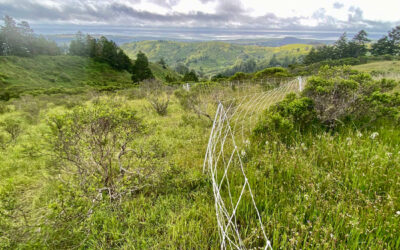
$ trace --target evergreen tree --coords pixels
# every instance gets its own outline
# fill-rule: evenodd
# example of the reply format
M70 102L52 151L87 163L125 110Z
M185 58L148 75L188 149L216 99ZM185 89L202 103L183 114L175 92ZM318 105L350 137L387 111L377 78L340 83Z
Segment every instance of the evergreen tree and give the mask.
M89 35L87 35L86 38L86 51L88 52L84 54L86 54L90 57L92 58L96 58L99 57L99 53L98 49L97 40L91 36Z
M393 55L395 52L395 46L392 39L391 41L388 37L389 36L384 36L384 37L380 39L375 43L372 46L371 53L374 55L387 55L385 54Z
M400 55L400 25L394 28L389 32L388 36L391 42L393 53L395 55Z
M79 31L76 35L75 38L75 40L72 40L70 44L70 48L69 51L71 55L84 56L88 56L86 43L82 32Z
M334 47L336 48L335 53L336 51L334 58L328 58L331 59L336 59L345 58L350 56L350 53L347 38L347 34L348 33L344 32L335 43Z
M180 63L175 67L175 71L180 74L183 75L187 74L189 71L188 67L181 63Z
M103 36L99 39L97 39L89 35L83 36L82 32L78 32L75 39L70 43L69 52L71 55L84 56L92 58L97 61L106 63L115 69L120 70L124 70L131 71L132 67L131 61L127 55L118 47L114 41L109 40Z
M199 81L198 76L197 76L195 71L194 70L190 70L192 71L186 73L183 78L183 81L188 82L197 82Z
M367 32L363 30L361 30L355 35L350 43L350 45L352 52L352 56L355 57L363 56L365 55L367 51L367 46L366 48L367 43L371 41L367 36L368 36Z
M137 55L137 58L133 64L131 74L132 72L132 81L136 83L148 79L153 79L154 77L150 68L149 69L149 64L148 59L145 54L140 51Z
M276 54L274 54L269 63L270 68L271 67L280 66L280 64L276 57Z
M40 54L55 55L60 54L60 50L56 44L52 41L48 40L42 36L36 36L30 26L27 22L23 21L17 24L13 18L9 16L4 16L3 21L4 25L0 29L0 55L30 56L38 55Z
M124 50L118 49L117 56L117 69L121 70L125 70L130 71L132 68L132 64L131 59L122 51Z
M164 59L164 58L162 58L158 61L158 65L159 63L165 70L167 67L166 63Z

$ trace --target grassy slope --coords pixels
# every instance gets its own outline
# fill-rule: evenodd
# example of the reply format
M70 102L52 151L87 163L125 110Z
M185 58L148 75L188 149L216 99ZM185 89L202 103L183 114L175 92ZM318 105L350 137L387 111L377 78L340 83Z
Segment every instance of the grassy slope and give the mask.
M398 80L400 80L400 61L380 61L378 62L374 62L360 65L352 66L352 68L363 72L372 73L377 78L381 78L383 77ZM395 91L400 91L400 86L395 87Z
M150 68L155 78L162 80L162 81L165 80L166 76L170 76L178 79L182 77L176 72L168 67L165 69L159 64L150 62Z
M89 58L74 56L38 56L33 58L9 57L0 57L0 95L5 92L9 92L12 95L19 93L23 93L44 92L49 93L49 91L60 92L67 90L87 89L91 87L103 87L112 86L123 87L132 85L131 77L129 73L125 71L121 72L113 69L107 64L96 62ZM163 69L159 64L151 64L150 66L156 78L164 79L167 74L178 77L176 73L168 69Z
M214 74L232 66L240 60L246 60L252 58L259 62L269 61L274 54L277 54L278 59L282 60L286 55L290 58L306 54L312 45L296 44L287 45L280 47L266 47L250 45L242 45L219 42L185 42L163 41L143 41L125 44L121 46L130 57L135 58L136 54L140 51L144 52L148 56L151 61L156 61L163 57L168 65L174 65L178 63L183 63L198 71L202 70L206 75Z
M131 84L130 74L127 72L120 72L113 69L106 64L96 62L91 59L77 56L39 56L32 58L10 57L0 57L0 84L3 91L8 91L12 93L18 92L37 91L47 91L52 88L76 89L77 88L91 86L106 86L115 85L122 86Z
M361 71L367 72L371 72L375 71L376 72L400 74L400 61L378 61L380 62L375 62L359 65L353 66L354 69Z

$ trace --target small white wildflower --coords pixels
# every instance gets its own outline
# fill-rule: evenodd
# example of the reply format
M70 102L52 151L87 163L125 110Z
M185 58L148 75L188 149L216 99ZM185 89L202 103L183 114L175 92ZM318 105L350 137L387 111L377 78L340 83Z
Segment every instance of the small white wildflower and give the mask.
M352 139L349 137L347 137L346 140L347 140L347 144L348 146L352 145Z
M267 141L265 141L265 145L268 145L270 143Z
M334 238L334 236L331 232L330 237L333 238Z
M247 141L246 139L244 143L246 144L246 146L251 144L250 143L250 142L247 138Z
M391 157L392 155L392 153L390 152L388 152L386 153L387 157Z
M241 155L244 157L246 154L247 153L243 150L241 151Z
M396 215L399 216L400 216L400 211L396 211Z
M373 141L379 134L378 132L373 132L370 136L370 137Z
M359 137L359 138L363 136L361 132L358 131L357 133L357 137Z

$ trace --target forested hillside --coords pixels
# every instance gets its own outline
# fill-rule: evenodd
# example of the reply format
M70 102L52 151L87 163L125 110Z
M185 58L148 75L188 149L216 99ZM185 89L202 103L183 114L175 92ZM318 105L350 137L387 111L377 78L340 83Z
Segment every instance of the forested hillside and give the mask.
M127 55L134 59L137 53L141 51L147 55L150 61L159 61L162 57L167 64L173 67L182 64L191 69L194 69L199 75L211 76L225 71L236 65L252 60L257 64L249 70L253 71L268 66L275 54L275 62L273 66L285 64L287 65L296 61L299 57L307 54L313 45L295 44L287 45L279 47L267 47L251 45L242 45L219 42L185 42L163 41L142 41L140 42L135 42L122 45L121 48L125 51Z

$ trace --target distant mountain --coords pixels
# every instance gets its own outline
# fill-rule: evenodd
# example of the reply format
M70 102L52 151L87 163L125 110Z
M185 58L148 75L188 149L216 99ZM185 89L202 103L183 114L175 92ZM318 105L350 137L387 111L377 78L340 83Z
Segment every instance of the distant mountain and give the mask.
M254 45L272 47L278 47L286 45L295 44L305 44L314 45L327 44L331 44L335 41L333 40L325 40L311 39L307 39L292 37L286 37L282 38L278 38L260 39L247 39L229 40L224 42L226 42L235 44L250 45Z
M165 41L146 41L134 42L120 45L127 55L134 59L139 51L143 52L148 56L149 60L154 62L164 58L165 62L171 67L181 64L197 71L200 75L209 76L220 73L241 63L252 59L259 65L266 65L275 54L276 59L281 62L285 61L290 62L308 53L312 46L308 44L292 44L279 47L270 47L255 45L246 45L223 42L212 41L208 42L187 42Z

